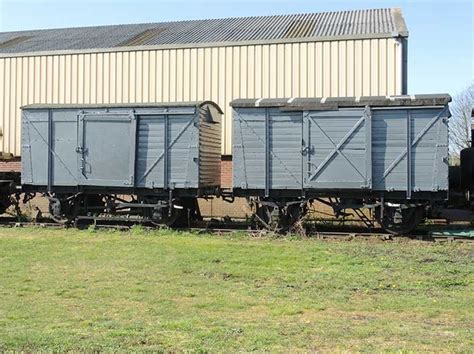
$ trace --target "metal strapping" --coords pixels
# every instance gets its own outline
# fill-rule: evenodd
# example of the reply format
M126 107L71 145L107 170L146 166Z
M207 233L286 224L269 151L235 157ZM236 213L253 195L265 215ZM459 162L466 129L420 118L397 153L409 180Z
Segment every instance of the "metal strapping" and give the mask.
M334 147L334 149L316 169L314 173L309 178L310 181L318 175L323 169L335 154L337 153L343 157L365 181L366 178L348 158L344 154L340 149L342 146L349 138L361 124L361 123L365 121L366 117L364 116L360 118L352 128L348 131L337 145L334 142L321 127L311 115L309 115L309 118L320 130L331 143Z
M32 121L26 116L28 115L24 115L25 119L29 122L32 127L37 133L41 140L45 143L48 148L48 152L54 155L58 160L65 168L69 174L73 177L76 182L78 182L77 176L72 173L68 168L67 166L57 153L53 150L51 148L48 144L47 140L46 140L34 125ZM31 152L31 147L30 149L30 154Z
M437 130L437 135L435 153L435 157L433 160L432 179L432 190L435 190L435 185L436 177L438 177L438 173L437 169L438 165L438 154L440 146L439 147L440 136L441 126L440 121L438 121Z
M247 189L248 187L248 181L247 170L246 165L247 167L246 161L244 143L242 131L242 119L240 114L238 113L236 113L239 118L238 119L240 127L240 134L241 146L243 165L245 180L245 184Z
M412 142L411 146L414 147L419 141L434 124L446 111L449 107L445 107L440 113L431 119L428 123L418 134ZM384 172L383 176L382 176L381 180L387 177L387 176L398 164L405 157L407 153L407 148L405 148L403 152L394 160Z
M301 183L298 179L292 172L281 160L277 155L276 156L272 150L270 150L270 152L272 155L285 169L294 179L298 184ZM240 118L240 114L239 116L239 120L243 121L247 126L250 130L257 138L262 144L262 146L265 146L265 143L261 138L251 127L246 120Z
M140 179L137 184L141 183L148 174L152 171L165 155L165 151L162 152L162 153L154 162L150 167L144 174ZM178 134L173 141L169 144L168 149L172 147L181 136L184 132L194 120L194 118L189 120L189 121Z

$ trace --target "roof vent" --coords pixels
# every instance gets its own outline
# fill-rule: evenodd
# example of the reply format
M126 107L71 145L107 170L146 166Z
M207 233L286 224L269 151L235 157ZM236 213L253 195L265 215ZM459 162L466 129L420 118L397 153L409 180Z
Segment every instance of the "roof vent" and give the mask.
M315 19L297 19L292 21L288 27L284 35L284 38L299 38L310 37L313 33L316 23Z
M33 37L31 36L18 36L20 37L16 37L3 42L0 42L0 49L2 49L10 47L16 45L29 39Z
M165 28L153 28L144 31L120 43L116 45L116 47L129 46L138 46L146 44L148 42L161 33L167 29Z

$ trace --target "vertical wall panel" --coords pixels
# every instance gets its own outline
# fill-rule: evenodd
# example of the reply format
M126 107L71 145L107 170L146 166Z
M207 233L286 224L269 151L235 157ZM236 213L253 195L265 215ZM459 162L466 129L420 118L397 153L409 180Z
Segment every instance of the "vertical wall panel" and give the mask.
M150 53L149 51L145 51L144 53L143 51L142 62L142 71L141 75L142 85L142 102L150 102L150 82L149 84L150 78Z
M2 110L3 114L2 121L3 126L2 127L2 135L3 133L2 139L4 150L10 146L10 140L9 136L10 132L10 121L13 121L14 117L10 113L10 106L11 82L10 78L11 74L11 59L6 57L4 68L4 76L0 82L4 82L4 86L3 95L4 93L3 101L4 105Z
M17 135L20 131L16 129L18 127L19 117L20 112L13 107L20 107L22 104L21 100L22 96L21 97L22 75L22 58L16 58L15 63L15 72L12 78L15 82L15 87L12 91L12 102L11 104L14 121L10 123L11 130L9 132L11 139L11 144L15 147L17 140Z
M129 90L127 100L126 102L137 102L136 92L137 86L136 80L137 66L136 60L137 52L130 52L129 55L129 64L128 68L124 69L128 72L128 76L129 84L128 83ZM127 87L127 85L124 86Z
M40 87L41 81L41 57L37 57L31 58L30 56L29 60L34 60L34 77L32 82L31 80L28 84L34 86L34 97L32 101L29 102L41 102L41 85ZM77 59L77 55L73 57ZM4 77L1 74L0 77Z
M204 78L205 74L204 52L205 48L198 48L197 51L197 60L195 69L197 73L196 94L195 93L196 100L200 100L204 99L204 88L205 82ZM164 92L164 100L167 101L166 92Z
M323 83L322 92L322 96L326 97L331 95L331 84L333 72L334 62L331 56L331 42L324 42L323 44L321 56L322 64L321 71L322 69L322 77Z
M309 96L308 91L308 67L307 63L308 53L308 47L307 43L301 43L300 45L299 66L299 70L298 74L299 80L299 93L298 95L302 97L307 97Z
M175 81L176 89L176 101L182 101L184 100L183 95L184 84L183 75L183 66L184 68L183 61L183 49L178 49L176 55L176 83ZM146 98L146 103L150 101Z
M90 88L90 94L89 103L93 104L97 103L98 87L98 55L100 54L92 54L90 58L90 80L89 84Z
M5 92L6 78L5 71L5 67L7 59L0 59L0 122L1 126L0 133L0 138L3 142L3 138L5 131L5 125L4 120L7 116L5 112L6 106L5 96L6 96Z
M255 56L254 60L255 70L255 93L254 97L262 97L262 46L256 46L255 49Z
M232 96L233 78L233 59L234 61L233 52L233 47L227 47L225 51L225 101L230 102ZM223 141L227 141L227 131L232 127L231 120L231 110L228 104L226 105L220 105L224 111L225 117L228 117L223 120L222 128L223 136ZM231 144L230 140L227 144Z
M120 88L122 100L121 103L126 103L130 102L129 99L130 85L131 87L132 83L130 83L130 53L126 52L125 51L122 55L121 72L122 70L122 79L120 83L118 84Z
M20 155L20 106L35 103L111 103L185 101L207 99L216 101L224 111L223 130L224 154L231 154L231 110L228 102L237 97L259 98L266 97L305 97L383 95L401 94L401 79L400 46L395 39L388 39L358 40L220 47L152 50L140 51L31 56L11 58L0 58L0 122L3 133L1 140L2 151Z
M149 54L149 76L147 77L149 89L149 102L156 102L156 75L157 77L156 68L156 52L152 50Z
M71 65L71 56L66 54L65 58L64 71L64 81L65 79L64 86L64 102L67 103L71 103L72 84L71 71L72 66ZM104 86L107 87L107 85Z
M203 63L204 68L203 73L203 93L205 94L202 96L207 98L212 99L212 95L211 94L212 90L211 84L212 86L212 63L211 48L205 48L204 52Z
M6 135L8 136L9 144L15 146L13 136L15 132L14 129L17 112L14 107L16 107L16 96L17 84L16 80L17 68L17 58L10 59L10 67L9 80L10 84L9 89L10 93L8 102L9 106L8 112L13 119L9 119L5 120L7 124L7 128L5 130Z
M346 47L347 49L347 41L339 41L338 46L338 74L337 85L338 91L337 96L347 96L348 83L347 74L347 67L348 57Z
M168 52L170 53L169 54L168 61L169 59L168 70L169 74L168 78L169 82L168 87L168 91L169 93L167 102L168 101L172 102L176 101L176 96L177 88L176 83L177 71L176 58L177 58L176 54L176 50L172 50Z
M347 78L346 87L346 95L350 97L355 95L355 75L354 46L354 41L351 40L346 42L346 80Z
M379 61L380 53L378 39L374 39L370 41L370 48L371 66L370 68L371 70L370 95L375 96L379 95L379 67L380 63Z
M248 92L248 83L249 83L247 75L248 71L248 62L247 53L248 51L246 46L242 46L244 47L240 47L239 66L238 70L238 74L240 82L238 84L239 89L235 92L242 98L247 98Z
M299 65L300 65L299 59L300 55L300 45L299 43L295 43L291 45L292 58L291 69L290 67L292 79L291 82L291 97L299 97L300 95L299 89L300 75L300 69Z
M5 129L4 120L7 116L5 112L6 107L5 96L5 87L6 83L5 70L5 64L7 60L2 58L1 60L0 58L0 122L1 126L0 133L0 140L5 140L1 137L3 137L5 132L4 129Z
M362 40L362 59L361 57L362 64L362 70L361 74L362 78L362 91L361 95L370 96L371 92L371 80L372 74L371 69L372 65L371 60L372 59L371 52L371 44L370 40Z
M255 97L255 67L254 63L255 53L255 46L249 46L246 61L247 59L247 78L246 76L247 84L247 96L250 97Z
M143 52L139 51L140 52L134 52L136 53L135 58L135 81L134 79L135 85L134 83L135 91L135 96L133 100L133 102L139 102L139 103L143 102L144 88L144 84L143 77L144 69L143 56L144 58Z
M163 88L163 51L158 51L156 54L156 102L162 102L163 100L163 94L162 96Z

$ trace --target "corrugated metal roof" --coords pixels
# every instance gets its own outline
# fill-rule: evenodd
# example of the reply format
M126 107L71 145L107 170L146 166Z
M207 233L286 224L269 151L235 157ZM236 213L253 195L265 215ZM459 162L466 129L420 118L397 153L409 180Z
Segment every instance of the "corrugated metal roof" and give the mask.
M0 33L0 54L15 53L113 48L128 46L158 46L237 42L280 41L300 39L317 40L335 38L360 38L400 36L407 36L408 32L400 9L396 8L357 10L319 13L263 16L236 18L197 20L157 23L120 25L11 32Z

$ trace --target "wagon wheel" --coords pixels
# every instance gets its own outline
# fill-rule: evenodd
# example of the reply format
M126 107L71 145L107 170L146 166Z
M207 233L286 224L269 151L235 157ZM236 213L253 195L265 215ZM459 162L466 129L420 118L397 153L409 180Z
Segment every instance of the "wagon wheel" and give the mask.
M275 213L275 208L270 206L264 205L256 205L256 210L254 214L254 225L257 229L262 228L272 232L279 232L279 215Z
M183 226L189 226L189 221L199 220L201 216L196 198L181 198L173 200L173 205L154 209L150 208L145 208L143 211L143 217L156 226L165 225L172 227ZM145 203L158 204L159 200L156 198L144 198Z
M406 234L414 230L422 220L424 215L424 208L419 206L413 207L407 207L403 208L402 206L393 207L384 205L384 210L382 218L380 216L380 207L376 208L375 211L376 219L383 229L389 232L389 233L401 235Z
M13 203L12 199L10 195L0 194L0 214L2 214L6 212L6 211Z
M15 195L15 184L13 181L9 181L1 183L0 188L0 214L5 213L10 206L15 205L15 209L18 215L20 215L19 205L18 201L19 199L19 195L17 192Z
M254 212L255 225L273 232L282 233L287 232L293 228L297 222L301 220L306 213L307 209L306 204L295 203L283 208L279 208L267 205L258 205L257 203L255 214Z
M99 194L98 195L94 194L90 194L92 195L87 195L79 201L79 205L83 210L83 212L88 213L95 215L101 214L102 213L106 210L106 203L104 200L104 196Z
M72 196L55 196L49 198L49 206L48 210L51 217L55 222L62 224L69 224L78 216L80 208L80 197Z
M145 217L149 219L150 222L156 226L164 225L171 226L175 226L180 218L183 212L183 210L172 207L170 212L170 207L163 207L165 208L153 209L145 209Z

